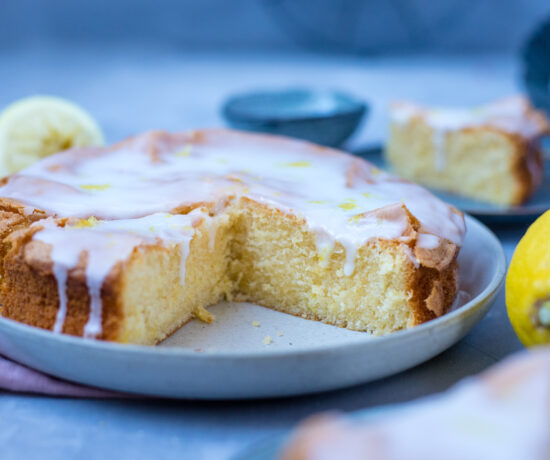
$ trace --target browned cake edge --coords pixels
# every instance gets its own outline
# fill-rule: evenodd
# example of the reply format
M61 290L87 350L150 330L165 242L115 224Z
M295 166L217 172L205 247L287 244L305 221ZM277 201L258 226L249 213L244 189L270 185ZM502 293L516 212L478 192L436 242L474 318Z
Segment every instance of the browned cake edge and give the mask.
M513 201L513 205L521 205L531 198L542 182L544 171L543 158L540 146L538 140L528 141L521 137L516 135L512 135L508 134L515 146L516 155L512 167L514 173L519 185L516 196Z
M485 126L481 127L465 128L461 132L468 132L482 129L493 131L506 138L514 147L514 155L510 166L518 187L514 196L510 202L510 205L520 205L526 202L535 193L542 181L544 172L543 159L539 139L535 138L530 140L518 134L508 132L493 126Z

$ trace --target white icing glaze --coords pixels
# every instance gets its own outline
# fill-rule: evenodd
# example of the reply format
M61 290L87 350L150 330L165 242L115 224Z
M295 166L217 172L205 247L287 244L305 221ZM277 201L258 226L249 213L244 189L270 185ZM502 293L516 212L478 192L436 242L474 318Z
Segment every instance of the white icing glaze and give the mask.
M60 264L59 259L52 256L53 261L53 272L58 284L59 307L57 312L53 330L54 333L61 333L63 328L67 310L67 296L66 292L67 274L66 268ZM59 246L54 246L53 250L57 252Z
M433 108L423 107L407 102L398 102L391 106L390 113L391 120L397 123L405 123L416 117L420 117L429 125L437 130L452 131L459 130L467 127L484 126L493 126L508 132L518 134L528 139L534 138L542 134L546 127L539 117L538 113L533 110L526 99L522 97L511 97L491 103L471 108L457 108L443 107Z
M420 118L433 129L432 142L434 153L434 165L437 171L443 171L446 166L446 157L445 144L447 133L471 127L491 126L507 132L517 134L528 140L533 140L540 136L548 127L546 123L542 121L540 115L531 108L527 100L522 97L512 97L472 108L428 108L405 102L394 103L390 110L390 117L393 122L403 124L414 118Z
M53 245L52 258L69 270L72 266L58 256L58 246L67 246L60 250L75 253L88 252L87 278L92 300L92 312L86 330L90 336L97 335L101 321L100 293L103 280L115 263L126 259L134 248L154 236L165 242L180 242L184 234L171 232L169 224L150 224L151 220L190 219L180 215L168 219L161 213L177 213L179 209L187 210L199 203L208 204L211 214L218 214L232 201L244 197L300 218L316 236L319 252L328 256L338 241L346 251L344 274L353 275L357 248L375 238L409 242L406 232L408 221L405 211L381 216L377 210L403 204L420 221L423 233L432 234L435 240L446 239L460 246L465 229L463 217L420 186L400 180L355 157L302 142L242 134L223 130L211 130L195 135L188 133L173 135L162 133L148 133L108 149L69 151L49 157L11 177L0 190L0 197L11 198L56 217L74 216L85 219L94 216L105 221L90 229L52 229L50 225L34 237ZM181 250L181 277L183 282L191 232ZM108 250L103 246L109 239L105 233L111 231L125 234ZM214 245L215 227L210 227L210 244ZM71 237L78 234L84 238ZM408 251L415 264L414 256Z
M84 330L84 337L97 337L101 332L102 309L101 290L104 280L117 262L122 262L128 258L134 249L142 245L175 244L180 245L181 261L181 284L185 283L185 268L190 242L195 232L193 226L198 220L210 219L207 213L198 208L187 215L173 215L160 213L136 219L91 222L87 221L62 227L54 220L38 221L34 226L45 227L34 234L34 239L52 246L51 256L54 274L57 280L60 303L53 332L62 332L67 307L66 286L68 271L76 267L81 256L87 253L86 280L91 301L89 318Z
M419 186L399 180L354 157L316 148L306 143L275 140L271 142L262 137L244 135L214 130L205 142L192 145L184 140L159 152L155 162L141 145L154 135L149 133L106 153L82 154L80 158L73 152L61 153L48 158L11 177L7 184L0 188L0 196L11 198L58 216L96 217L106 219L136 218L158 212L169 212L179 207L199 202L215 203L221 210L230 197L246 196L263 203L303 217L312 230L326 233L338 241L349 239L355 245L377 237L391 239L399 238L403 230L402 223L370 217L354 219L361 214L400 202L404 203L428 231L460 245L464 229L462 217L451 211L450 207ZM346 183L351 170L356 170L352 185Z

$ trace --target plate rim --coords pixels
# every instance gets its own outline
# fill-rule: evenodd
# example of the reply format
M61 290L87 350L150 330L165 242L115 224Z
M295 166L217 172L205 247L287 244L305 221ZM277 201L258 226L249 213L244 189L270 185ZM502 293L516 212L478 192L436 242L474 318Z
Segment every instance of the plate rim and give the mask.
M199 352L192 349L181 347L163 347L147 345L128 344L104 341L62 334L55 334L51 331L32 326L9 319L0 316L0 330L8 328L20 334L30 334L45 340L61 342L67 346L125 353L131 355L144 355L159 356L171 358L178 357L189 359L230 359L239 360L262 359L274 359L283 357L298 356L341 351L341 349L352 350L356 347L364 347L367 342L379 344L402 340L437 329L455 321L480 307L498 291L504 282L506 270L506 257L502 245L494 233L485 225L477 219L465 213L466 227L477 226L479 230L483 231L494 247L496 254L494 274L488 283L479 294L457 309L442 316L412 328L398 331L380 337L367 335L365 339L355 343L323 344L316 344L305 348L244 351L221 350L211 351L206 350Z

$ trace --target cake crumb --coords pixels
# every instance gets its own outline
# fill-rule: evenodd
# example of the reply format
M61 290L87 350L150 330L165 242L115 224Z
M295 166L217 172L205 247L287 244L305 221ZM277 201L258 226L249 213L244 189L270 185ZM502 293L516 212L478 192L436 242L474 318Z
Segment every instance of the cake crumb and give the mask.
M252 326L256 327L260 327L260 323L259 322L255 320L256 321L252 321Z
M277 335L278 337L282 337L283 335L282 331L278 330L280 331L277 331Z
M273 339L268 335L269 336L265 336L263 340L263 344L266 345L271 345L269 344L273 343Z
M201 307L197 308L195 312L194 313L195 318L203 322L208 324L212 323L215 319L215 317L212 313L208 312L205 308L201 306Z

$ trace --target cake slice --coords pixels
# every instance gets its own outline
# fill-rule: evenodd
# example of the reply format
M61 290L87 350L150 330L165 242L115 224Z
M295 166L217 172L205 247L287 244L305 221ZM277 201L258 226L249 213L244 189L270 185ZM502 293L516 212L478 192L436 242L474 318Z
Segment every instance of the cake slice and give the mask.
M544 114L534 109L527 100L520 96L469 109L437 108L422 107L408 102L395 102L390 109L390 134L386 150L386 157L393 170L400 176L428 186L496 205L509 206L522 204L532 196L541 182L543 169L539 140L542 135L550 132L550 126Z
M279 458L283 460L361 460L365 459L382 460L419 460L454 459L484 460L490 458L517 460L547 460L550 449L550 353L547 349L517 355L476 377L463 381L442 395L434 396L404 406L397 410L390 410L370 420L352 420L330 414L314 416L299 426Z
M457 293L457 256L465 230L463 215L417 185L395 178L350 155L299 141L220 130L180 133L150 132L108 148L78 149L56 154L6 179L0 190L1 270L2 316L36 326L78 336L131 343L156 344L193 317L213 320L205 308L224 299L246 300L291 314L355 330L381 334L411 327L445 314Z

